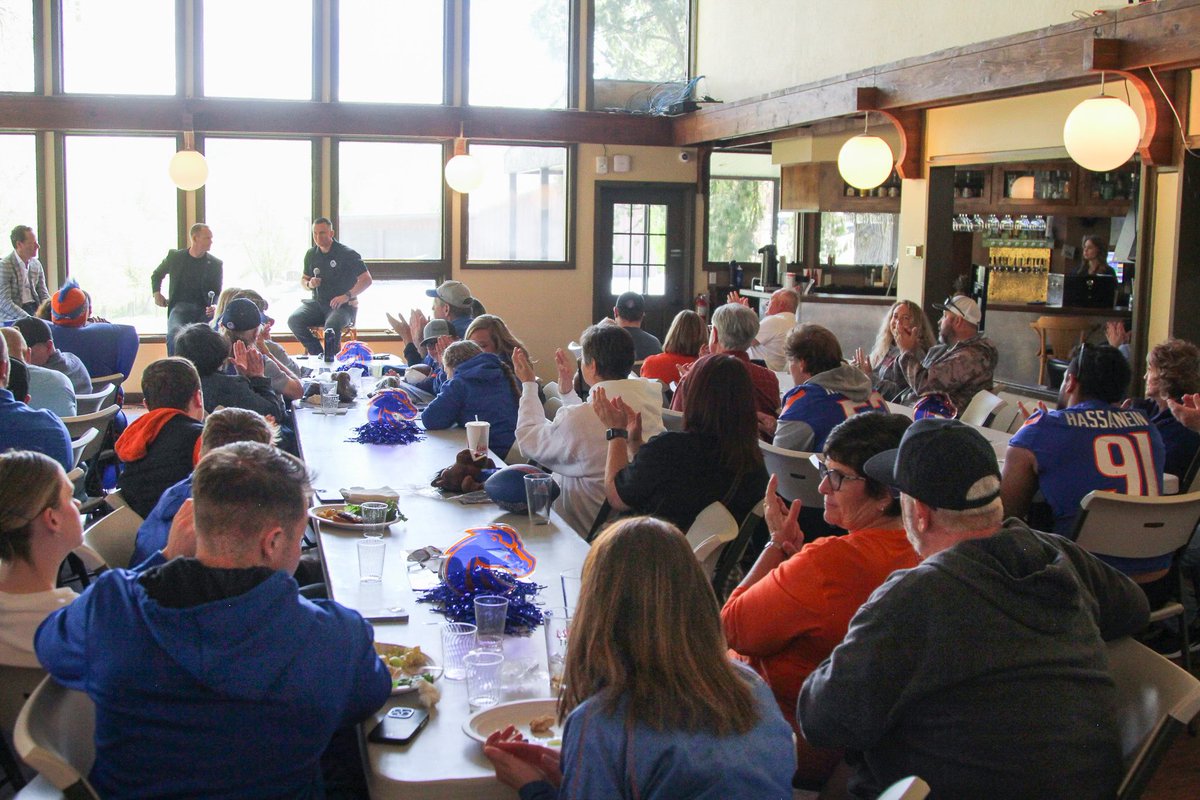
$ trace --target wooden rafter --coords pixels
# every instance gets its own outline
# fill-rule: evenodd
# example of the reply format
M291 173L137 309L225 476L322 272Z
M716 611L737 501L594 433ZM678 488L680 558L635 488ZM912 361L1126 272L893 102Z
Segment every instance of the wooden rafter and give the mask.
M886 109L878 89L871 87L859 87L857 94L857 111L875 111L890 121L898 132L900 141L900 151L896 156L896 171L901 178L920 178L922 173L922 151L924 116L922 111L907 109Z
M1145 109L1145 126L1138 150L1143 161L1150 165L1161 166L1172 163L1174 154L1173 141L1174 116L1169 105L1169 99L1174 87L1174 73L1151 74L1152 66L1128 66L1124 54L1127 48L1122 40L1094 38L1085 43L1084 67L1093 72L1109 72L1124 78L1137 90Z

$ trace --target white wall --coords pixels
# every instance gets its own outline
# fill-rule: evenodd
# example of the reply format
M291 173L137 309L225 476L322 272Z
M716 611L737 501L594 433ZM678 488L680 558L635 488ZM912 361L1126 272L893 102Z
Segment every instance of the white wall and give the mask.
M734 101L906 58L1071 21L1072 10L1091 9L1101 4L1083 5L1077 0L1026 0L1009 4L936 0L856 0L834 3L793 0L699 0L697 15L697 75L707 76L701 90L719 100Z

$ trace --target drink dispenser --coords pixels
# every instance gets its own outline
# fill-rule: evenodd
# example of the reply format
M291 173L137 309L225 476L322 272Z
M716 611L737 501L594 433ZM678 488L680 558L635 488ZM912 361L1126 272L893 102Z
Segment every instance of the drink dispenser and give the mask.
M777 247L773 244L767 244L760 248L758 252L761 258L760 277L760 288L774 287L778 285L777 266Z

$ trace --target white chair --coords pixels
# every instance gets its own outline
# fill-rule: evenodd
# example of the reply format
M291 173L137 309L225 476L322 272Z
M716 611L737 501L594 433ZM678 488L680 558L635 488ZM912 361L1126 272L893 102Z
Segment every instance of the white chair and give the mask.
M806 508L822 508L824 501L818 489L821 480L817 467L811 460L812 453L789 450L759 441L759 445L762 452L767 473L776 475L778 482L778 492L788 503L799 498Z
M86 777L95 759L94 744L95 714L94 704L86 694L65 688L48 676L38 685L18 716L14 732L14 746L19 756L39 773L38 777L18 793L17 797L23 800L52 797L83 798L99 798ZM62 793L53 792L52 787Z
M93 427L86 430L71 442L73 461L73 470L79 467L87 448L99 435L99 430Z
M102 432L106 431L112 420L120 410L119 406L113 405L93 413L61 418L71 437L76 438L89 428L96 428Z
M914 410L912 406L902 404L890 401L886 401L888 409L890 413L902 415L912 419L914 415Z
M107 375L95 377L91 379L92 386L94 392L101 390L105 385L112 385L118 387L124 382L125 376L120 373L115 373Z
M780 371L773 371L777 378L779 383L780 392L781 396L796 385L793 377L789 370L782 370Z
M878 800L923 800L931 791L930 786L922 778L915 776L909 776L894 783L878 796Z
M1116 686L1117 700L1117 717L1125 773L1116 796L1120 800L1131 800L1140 796L1173 741L1200 712L1200 680L1133 639L1125 638L1108 644L1109 669Z
M15 756L15 752L12 748L12 733L20 711L26 701L46 675L45 671L39 667L20 667L5 665L0 665L0 750L0 767L10 783L13 790L19 790L26 784L27 779Z
M978 427L987 427L992 415L1008 404L997 395L987 390L981 390L974 395L964 411L960 414L960 421Z
M1004 405L995 410L986 426L991 429L1003 432L1011 432L1015 423L1018 428L1024 422L1024 418L1020 413L1020 408L1006 402L1005 401Z
M1200 493L1152 497L1121 495L1106 491L1091 491L1081 501L1072 537L1080 547L1094 554L1122 558L1150 558L1171 554L1177 555L1187 546L1200 519ZM1191 670L1190 642L1182 603L1172 601L1150 612L1150 622L1157 622L1179 615L1184 669ZM1182 598L1183 586L1182 570L1175 570L1178 581L1177 590Z
M115 383L108 383L101 389L88 394L76 394L77 415L84 415L94 413L115 403L117 387Z
M706 576L711 580L715 572L718 560L725 545L737 538L739 525L722 502L716 501L704 508L696 518L686 534L689 543Z
M683 431L683 413L666 408L662 409L662 419L665 430L678 432Z
M548 399L552 397L561 397L561 393L559 385L557 381L551 381L543 386L543 395Z
M137 531L143 521L141 517L128 506L124 506L107 515L85 530L83 536L84 543L97 552L110 567L127 568L130 564L135 545Z
M77 466L67 473L68 480L73 484L77 484L85 475L83 468Z

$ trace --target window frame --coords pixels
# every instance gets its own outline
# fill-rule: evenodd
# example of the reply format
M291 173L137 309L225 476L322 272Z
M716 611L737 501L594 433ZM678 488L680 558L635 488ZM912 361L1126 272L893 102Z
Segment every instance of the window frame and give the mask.
M759 176L719 175L708 175L705 190L705 204L703 226L703 262L707 271L711 272L720 270L726 267L728 262L715 262L711 260L710 248L710 230L711 196L710 185L713 180L742 180L760 182L769 182L773 184L773 199L771 217L771 242L777 245L781 183L781 179ZM752 261L739 261L740 264L755 263Z
M582 32L582 23L580 11L581 0L564 0L568 3L567 46L567 93L565 107L561 109L533 109L519 108L526 111L537 111L544 110L563 111L580 109L580 91L579 68ZM471 108L470 93L470 39L471 0L460 0L462 11L461 38L457 44L461 47L461 56L458 60L457 67L458 93L461 101L455 107L464 108ZM449 35L448 45L455 46L452 31ZM513 106L495 106L499 108L518 108ZM590 63L587 68L587 75L591 74ZM593 87L589 83L589 98ZM591 44L589 35L589 54Z
M577 206L576 195L578 179L577 170L577 145L558 142L534 142L505 140L499 141L489 140L478 142L482 146L552 147L565 149L567 158L564 170L566 211L565 218L565 257L564 261L494 260L471 260L469 249L469 216L468 195L455 192L447 187L446 194L456 193L460 224L460 243L462 258L462 270L576 270L575 238ZM447 163L453 154L451 146L447 151Z

